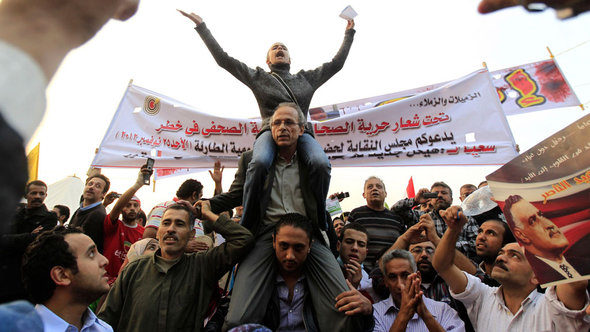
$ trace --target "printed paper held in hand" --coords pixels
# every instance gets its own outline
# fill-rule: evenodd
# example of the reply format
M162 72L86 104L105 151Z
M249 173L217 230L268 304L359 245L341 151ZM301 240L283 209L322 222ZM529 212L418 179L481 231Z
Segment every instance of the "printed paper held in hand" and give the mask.
M343 10L339 16L344 19L348 20L352 20L358 15L354 9L349 5L347 7L343 9Z
M327 199L326 202L326 209L330 214L330 216L338 215L342 213L342 209L339 203L338 199Z

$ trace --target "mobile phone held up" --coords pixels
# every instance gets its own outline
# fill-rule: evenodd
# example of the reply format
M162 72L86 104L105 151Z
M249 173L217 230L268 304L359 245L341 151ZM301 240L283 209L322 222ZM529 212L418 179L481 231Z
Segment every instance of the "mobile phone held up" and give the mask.
M422 197L427 199L436 198L438 197L438 193L437 193L426 192L422 194Z
M341 193L335 196L339 200L341 200L345 198L350 197L350 196L349 192L344 192L342 193Z
M146 165L148 170L152 171L155 160L151 158L147 158L147 162ZM144 185L149 185L150 183L150 174L144 174L144 178L143 179Z

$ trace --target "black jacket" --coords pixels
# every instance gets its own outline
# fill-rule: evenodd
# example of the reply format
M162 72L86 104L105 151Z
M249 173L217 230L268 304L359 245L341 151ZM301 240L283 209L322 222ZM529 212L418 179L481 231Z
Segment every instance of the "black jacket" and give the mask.
M82 227L84 233L89 236L93 240L97 247L97 249L101 254L103 253L104 237L104 223L106 216L106 212L105 207L101 204L88 210L82 211L78 208L72 216L70 221L70 225L78 227Z

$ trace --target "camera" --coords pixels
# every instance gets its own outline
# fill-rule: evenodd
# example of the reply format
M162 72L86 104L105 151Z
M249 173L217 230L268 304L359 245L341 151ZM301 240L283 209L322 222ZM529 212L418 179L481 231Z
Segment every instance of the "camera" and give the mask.
M425 198L429 199L433 198L437 198L438 197L438 193L437 193L426 192L422 194L422 197Z

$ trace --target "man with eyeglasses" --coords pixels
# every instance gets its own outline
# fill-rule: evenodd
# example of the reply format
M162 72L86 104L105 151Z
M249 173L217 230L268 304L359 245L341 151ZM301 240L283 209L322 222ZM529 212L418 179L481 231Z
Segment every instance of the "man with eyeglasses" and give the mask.
M317 317L321 317L318 323L320 331L357 331L354 325L359 319L347 316L336 308L335 298L343 292L349 290L339 265L329 248L326 231L327 225L324 219L318 219L321 204L315 199L305 164L297 153L298 139L304 132L305 117L297 105L293 103L281 103L272 116L270 122L272 136L277 148L277 153L267 177L262 195L245 207L241 223L253 233L256 238L256 246L238 267L230 304L223 330L247 323L261 323L266 315L266 308L272 295L272 291L276 281L277 270L272 245L272 235L275 224L286 214L295 213L307 216L312 223L313 235L312 249L306 264L306 277L310 288L311 300ZM210 201L212 211L216 213L228 210L242 204L246 171L253 154L250 150L242 155L235 178L228 192L213 197Z
M430 190L423 188L418 191L415 198L407 198L399 201L393 205L392 210L403 218L408 224L415 224L419 222L421 217L425 212L413 208L419 205L430 201L433 207L432 211L428 212L433 221L436 232L439 237L442 237L447 228L447 226L441 217L439 211L444 210L450 207L452 202L452 189L445 183L441 181L433 184ZM476 254L475 245L475 240L477 236L479 226L473 218L469 217L456 243L456 248L470 259L479 263L480 260ZM423 195L429 192L436 193L438 197L432 198L424 198Z
M282 43L274 43L266 53L266 62L269 67L270 73L259 67L252 68L227 54L215 39L206 24L200 16L194 13L189 13L179 10L180 13L196 24L195 29L200 36L219 66L223 68L251 89L257 101L263 123L262 128L255 141L252 155L244 185L244 202L245 212L243 217L246 222L256 221L255 216L247 212L248 208L257 202L264 191L264 186L277 151L271 133L268 120L281 102L294 102L307 118L309 105L316 90L343 68L351 46L355 32L354 27L354 20L348 20L345 30L345 38L338 52L331 61L327 62L312 70L302 70L294 74L290 73L291 58L288 48ZM322 207L319 211L318 219L324 219L325 200L328 194L330 179L331 166L322 146L313 138L313 127L309 124L305 124L304 133L298 138L299 144L299 156L307 168L310 180L314 189L312 193Z
M464 184L460 189L460 199L462 203L470 194L471 194L478 189L477 188L475 185L471 184Z

